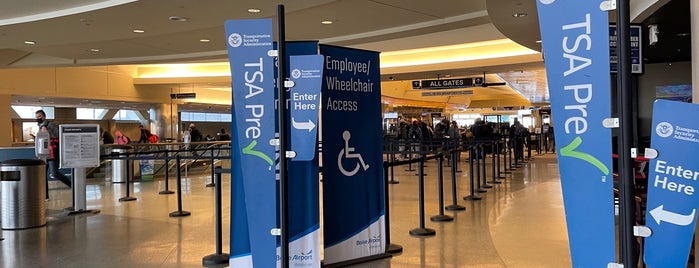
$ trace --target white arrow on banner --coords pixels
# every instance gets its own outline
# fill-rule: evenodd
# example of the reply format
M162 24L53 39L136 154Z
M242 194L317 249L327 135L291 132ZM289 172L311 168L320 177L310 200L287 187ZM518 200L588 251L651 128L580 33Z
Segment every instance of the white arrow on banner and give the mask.
M292 125L295 129L299 129L308 130L309 132L313 130L313 127L314 129L316 125L309 119L308 122L296 122L294 118L292 116Z
M693 209L690 215L684 215L664 210L664 205L661 205L656 208L650 211L651 215L659 225L661 221L663 221L677 225L684 226L689 225L694 220L695 216L696 209Z

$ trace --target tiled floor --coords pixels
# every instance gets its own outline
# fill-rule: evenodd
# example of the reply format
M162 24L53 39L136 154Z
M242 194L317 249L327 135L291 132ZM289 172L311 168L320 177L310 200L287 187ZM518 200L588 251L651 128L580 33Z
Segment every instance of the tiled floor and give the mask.
M438 205L435 161L429 161L425 170L428 175L425 180L425 215L426 227L437 231L434 237L419 238L410 236L409 231L419 226L417 179L414 171L405 171L406 167L395 167L395 179L401 183L389 185L391 242L403 246L403 253L390 258L355 267L571 267L559 179L555 154L537 156L530 162L506 176L502 183L482 194L483 199L479 201L464 201L462 197L468 195L468 172L465 162L460 165L463 172L457 173L458 203L466 207L465 211L444 213L454 217L453 222L431 222L429 217L438 214ZM215 252L214 215L214 189L205 187L210 178L208 172L191 174L182 180L183 209L192 213L190 217L172 218L167 215L177 209L176 195L158 195L164 188L162 177L153 182L135 183L133 189L137 201L119 202L119 198L124 196L125 185L102 181L89 180L87 190L87 209L100 210L100 213L69 216L61 210L71 205L70 189L51 181L48 224L44 227L21 230L2 230L0 245L0 267L201 267L202 257ZM223 181L224 217L224 252L228 247L229 177L225 175ZM444 168L445 205L451 204L450 169ZM175 180L171 176L170 189L175 189ZM490 159L487 171L490 177Z

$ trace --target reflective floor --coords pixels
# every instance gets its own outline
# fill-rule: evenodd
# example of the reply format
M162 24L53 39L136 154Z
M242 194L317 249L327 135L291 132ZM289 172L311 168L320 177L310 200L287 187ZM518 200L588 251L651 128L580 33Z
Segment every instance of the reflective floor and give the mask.
M437 186L437 163L433 160L427 163L425 183L425 227L437 231L433 237L413 237L408 233L419 226L417 171L406 171L408 166L395 167L395 180L401 183L389 185L391 243L403 246L403 252L390 258L351 267L571 267L561 193L555 154L535 156L530 162L513 171L487 192L479 194L484 199L477 201L463 201L463 197L469 194L469 174L466 162L462 161L459 168L464 172L457 173L457 203L466 207L466 211L444 212L455 219L449 222L431 222L430 217L439 213ZM202 267L202 257L215 252L214 213L214 189L205 186L210 180L210 174L206 172L186 175L182 182L182 210L191 212L191 216L176 218L169 217L169 213L178 211L176 195L158 195L165 187L162 177L152 182L138 182L133 184L132 195L138 200L127 202L118 202L125 194L125 185L89 179L87 189L87 208L100 212L69 216L61 210L71 205L71 190L57 182L51 182L48 203L48 224L44 227L19 230L3 230L0 236L0 267ZM223 243L224 253L228 248L229 176L224 175L223 182L224 239ZM451 204L451 171L445 166L444 173L445 206ZM169 188L175 191L175 179L171 178ZM490 159L488 159L487 172L490 181Z

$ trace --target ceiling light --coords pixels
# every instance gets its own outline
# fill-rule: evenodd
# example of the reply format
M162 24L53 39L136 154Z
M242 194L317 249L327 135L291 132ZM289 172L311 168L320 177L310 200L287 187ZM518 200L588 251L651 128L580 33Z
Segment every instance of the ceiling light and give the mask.
M680 33L676 34L676 36L681 37L691 36L690 35L690 33L684 32L685 33Z
M523 12L519 12L517 13L513 13L512 16L518 18L524 17L528 15L528 14Z
M322 22L321 20L321 24L328 25L332 24L334 22L330 20L323 20Z
M90 51L93 52L98 52L101 50L97 48L91 48Z
M542 40L537 40L534 42L538 43L542 43Z
M139 29L135 29L134 28L133 33L145 33L145 30Z
M31 41L27 40L29 41L25 41L22 43L29 45L35 45L36 43L35 41Z
M171 16L168 18L170 21L179 22L184 22L188 21L188 18L179 16Z
M211 41L208 39L201 39L198 41L206 43Z
M260 13L261 11L260 9L254 8L250 8L246 10L250 13Z

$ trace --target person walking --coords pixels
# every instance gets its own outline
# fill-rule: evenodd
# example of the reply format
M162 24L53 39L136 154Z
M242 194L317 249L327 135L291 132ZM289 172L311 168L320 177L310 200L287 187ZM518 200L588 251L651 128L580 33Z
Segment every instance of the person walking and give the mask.
M37 110L35 113L35 117L39 131L43 131L48 132L50 140L50 154L49 159L47 159L48 170L49 176L49 180L58 180L60 181L69 187L72 187L72 181L66 176L59 171L58 164L60 160L59 137L59 132L58 127L52 122L46 119L46 113L42 110Z

